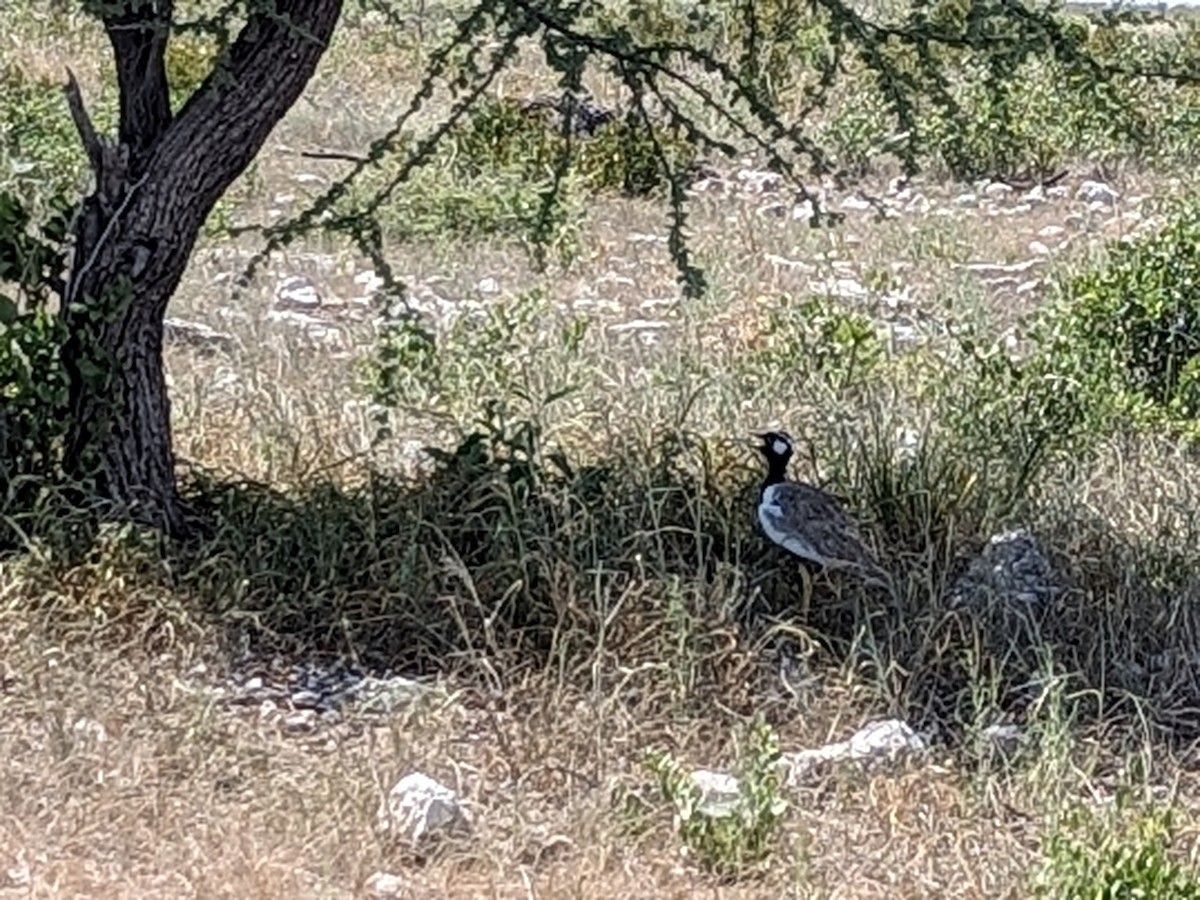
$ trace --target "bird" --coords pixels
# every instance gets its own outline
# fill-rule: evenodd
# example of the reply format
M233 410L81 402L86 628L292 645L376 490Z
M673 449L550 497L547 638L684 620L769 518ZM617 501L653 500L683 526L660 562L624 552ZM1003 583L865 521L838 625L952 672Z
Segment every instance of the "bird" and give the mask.
M753 434L759 440L758 449L766 458L768 470L760 491L757 512L758 520L765 537L795 556L829 570L847 571L859 576L867 583L890 587L893 583L890 575L875 559L864 545L857 526L834 496L810 484L788 480L786 470L794 451L794 440L784 430Z

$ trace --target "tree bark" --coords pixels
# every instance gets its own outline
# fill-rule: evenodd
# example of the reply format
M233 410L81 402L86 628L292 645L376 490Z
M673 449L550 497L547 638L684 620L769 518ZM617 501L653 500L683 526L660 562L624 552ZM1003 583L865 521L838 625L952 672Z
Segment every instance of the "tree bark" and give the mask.
M171 115L164 57L173 9L172 0L131 0L122 4L105 4L102 18L114 53L120 96L120 118L117 141L95 134L73 76L68 75L67 97L96 181L75 228L72 266L62 308L69 332L63 360L71 382L71 419L64 461L67 476L116 507L118 513L181 535L189 526L177 487L171 437L170 409L162 363L163 321L168 303L183 274L204 221L218 199L258 153L272 129L298 99L326 48L341 12L342 0L268 0L256 4L239 36L175 117Z

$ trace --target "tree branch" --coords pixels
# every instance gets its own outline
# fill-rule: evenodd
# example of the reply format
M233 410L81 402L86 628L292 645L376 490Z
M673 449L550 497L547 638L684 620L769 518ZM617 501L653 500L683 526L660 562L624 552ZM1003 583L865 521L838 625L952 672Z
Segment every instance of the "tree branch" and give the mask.
M129 148L133 167L139 171L171 122L169 91L165 65L165 51L169 37L174 0L131 0L121 5L120 13L108 13L103 18L103 23L114 53L120 101L119 142Z
M219 59L217 65L176 116L156 148L153 164L168 170L157 173L156 181L169 190L171 185L200 202L189 207L206 211L256 156L274 127L301 95L326 49L342 10L343 0L276 0L272 3L253 3L250 16L232 46ZM185 157L195 164L181 172L172 162Z
M64 89L70 113L88 157L95 180L94 195L102 211L109 214L115 209L125 190L125 179L127 172L129 151L127 146L114 144L112 140L97 133L86 109L79 84L69 67L67 71L68 80Z
M63 88L67 100L70 113L87 155L92 170L98 182L105 163L106 150L92 123L84 102L79 84L72 70L67 67L67 83Z

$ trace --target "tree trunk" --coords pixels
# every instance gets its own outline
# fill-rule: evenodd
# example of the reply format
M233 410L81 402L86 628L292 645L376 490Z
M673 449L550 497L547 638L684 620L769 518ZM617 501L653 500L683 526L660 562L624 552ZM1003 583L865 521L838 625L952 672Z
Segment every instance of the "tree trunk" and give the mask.
M174 118L171 114L164 58L173 9L172 0L129 0L123 4L105 4L102 18L114 52L120 96L119 136L115 142L94 132L73 75L69 77L66 95L95 177L95 191L86 199L74 233L73 263L62 306L69 333L63 360L71 382L71 418L64 462L68 476L117 508L118 513L181 535L189 526L175 480L169 405L162 362L163 321L168 303L180 281L204 221L218 199L258 153L272 129L297 100L325 50L341 12L342 0L276 0L255 4L244 28L210 75Z

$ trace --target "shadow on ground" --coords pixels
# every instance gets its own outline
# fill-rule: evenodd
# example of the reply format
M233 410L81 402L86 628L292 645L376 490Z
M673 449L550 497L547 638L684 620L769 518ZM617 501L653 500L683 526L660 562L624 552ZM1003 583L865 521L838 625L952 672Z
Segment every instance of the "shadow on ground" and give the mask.
M1125 545L1100 522L1067 522L1042 534L1062 584L1052 603L1015 605L1001 597L976 596L969 604L953 600L955 579L985 536L923 522L888 530L890 568L902 574L903 589L893 598L840 576L817 573L809 594L796 566L756 533L753 511L758 475L743 454L718 452L703 442L674 437L651 449L584 465L537 451L534 435L472 435L452 453L436 453L430 472L410 479L374 475L351 487L325 480L291 492L194 473L185 482L189 500L213 527L202 540L166 546L130 530L84 542L72 561L37 567L27 560L23 590L31 607L45 605L48 621L135 623L150 640L191 628L215 637L228 654L349 657L368 667L417 674L453 669L504 682L536 669L600 690L641 678L701 707L715 699L738 713L813 700L830 672L879 712L902 716L955 742L979 721L1020 720L1055 695L1083 722L1131 721L1173 740L1198 736L1200 724L1189 712L1200 704L1200 661L1190 649L1199 631L1186 562Z

